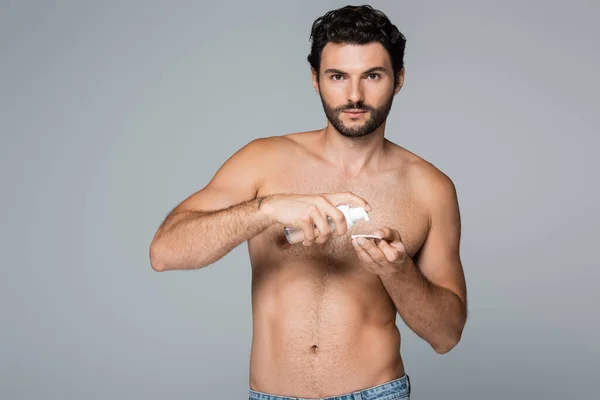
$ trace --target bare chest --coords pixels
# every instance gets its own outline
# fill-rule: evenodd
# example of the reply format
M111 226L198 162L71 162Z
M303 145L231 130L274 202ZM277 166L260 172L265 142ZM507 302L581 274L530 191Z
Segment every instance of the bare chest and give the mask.
M297 170L292 172L279 172L264 181L258 194L260 196L278 193L303 194L314 194L344 192L349 191L366 199L373 208L369 213L369 221L360 220L343 236L333 236L325 243L305 247L301 243L290 245L287 241L281 224L275 224L249 242L249 248L253 263L263 261L272 264L283 260L296 261L316 261L341 268L350 268L357 263L358 259L351 243L351 234L370 234L384 227L398 230L411 257L420 249L428 233L428 215L412 194L407 184L398 176L391 174L360 180L349 180L311 170L301 171Z

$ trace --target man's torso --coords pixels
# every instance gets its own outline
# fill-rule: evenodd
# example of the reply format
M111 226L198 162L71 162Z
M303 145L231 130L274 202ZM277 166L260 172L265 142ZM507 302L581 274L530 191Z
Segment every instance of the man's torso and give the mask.
M319 157L315 147L316 133L302 133L279 139L281 151L271 157L273 163L256 196L283 193L314 194L350 191L366 199L373 208L369 215L370 221L359 221L342 238L334 235L325 243L305 247L300 243L292 245L287 243L281 224L276 224L248 241L252 269L252 287L253 335L250 365L250 388L259 391L274 394L308 397L324 397L373 386L401 377L405 373L400 351L400 334L395 323L397 310L379 278L362 267L350 240L352 234L368 234L383 226L398 230L411 257L416 254L427 236L429 225L428 213L414 188L412 169L417 168L423 161L408 151L386 141L386 162L376 170L350 180Z

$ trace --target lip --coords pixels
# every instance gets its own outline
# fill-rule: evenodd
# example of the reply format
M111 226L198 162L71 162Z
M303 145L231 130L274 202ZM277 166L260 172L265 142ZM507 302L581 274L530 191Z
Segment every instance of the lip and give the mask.
M355 116L367 113L367 111L343 111L346 113L350 115Z

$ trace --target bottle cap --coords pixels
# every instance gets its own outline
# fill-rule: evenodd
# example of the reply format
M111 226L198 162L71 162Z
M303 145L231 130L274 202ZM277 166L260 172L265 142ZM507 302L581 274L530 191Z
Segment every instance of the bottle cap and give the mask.
M369 221L369 216L365 209L361 207L353 207L349 205L345 204L337 207L341 211L343 212L349 224L349 227L353 226L355 222L361 219L366 219L364 220Z

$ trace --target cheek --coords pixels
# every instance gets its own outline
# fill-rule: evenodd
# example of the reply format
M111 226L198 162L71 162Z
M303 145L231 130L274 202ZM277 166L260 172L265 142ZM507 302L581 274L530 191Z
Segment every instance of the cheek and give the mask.
M346 91L342 84L333 85L331 84L324 84L326 85L320 84L320 92L323 99L330 104L338 104L346 102Z
M365 97L366 103L376 108L381 106L388 102L391 95L393 95L393 87L389 87L386 85L382 85L380 86L372 86L365 90Z

